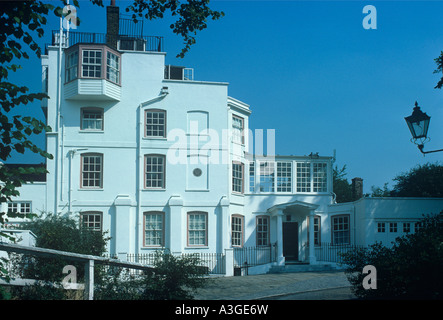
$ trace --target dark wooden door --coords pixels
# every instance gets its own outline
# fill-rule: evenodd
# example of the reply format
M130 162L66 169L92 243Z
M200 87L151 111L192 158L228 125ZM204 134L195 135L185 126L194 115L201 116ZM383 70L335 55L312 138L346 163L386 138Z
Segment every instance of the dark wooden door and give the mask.
M286 260L298 260L298 222L283 222L283 255Z

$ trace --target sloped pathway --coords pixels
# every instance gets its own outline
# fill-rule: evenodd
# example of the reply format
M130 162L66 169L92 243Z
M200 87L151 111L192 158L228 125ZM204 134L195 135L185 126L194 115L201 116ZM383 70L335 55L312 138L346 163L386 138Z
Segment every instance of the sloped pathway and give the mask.
M210 279L208 284L197 292L194 298L197 300L243 300L266 299L284 299L285 296L290 297L294 294L308 293L326 289L339 289L340 295L335 298L339 299L354 298L349 290L350 284L343 271L327 271L325 272L311 272L289 273L270 274L214 278ZM329 299L334 297L334 291L329 290ZM295 294L294 300L298 297Z

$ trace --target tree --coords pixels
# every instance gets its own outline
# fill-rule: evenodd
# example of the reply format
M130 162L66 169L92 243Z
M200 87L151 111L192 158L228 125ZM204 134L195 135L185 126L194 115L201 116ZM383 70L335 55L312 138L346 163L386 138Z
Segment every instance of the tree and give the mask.
M133 4L126 8L126 12L133 12L132 16L135 21L139 17L144 17L150 20L159 18L163 18L166 11L170 11L171 16L178 17L174 23L170 25L172 32L183 37L184 43L184 47L177 57L183 58L192 45L196 43L195 35L200 31L207 27L207 19L210 18L216 20L224 16L224 12L211 10L208 6L210 0L190 0L186 2L181 2L178 0L157 0L153 1L134 1Z
M23 224L23 228L30 230L36 235L36 246L38 247L89 255L102 256L106 251L106 244L109 239L104 233L79 227L78 220L68 216L61 216L53 214L44 214L46 215ZM40 280L53 281L59 281L64 277L61 271L65 265L72 264L72 261L63 259L41 258L31 258L32 263L28 263L20 264L20 273L28 278ZM79 263L78 269L83 271L83 264ZM25 256L22 258L26 261L30 258Z
M346 274L353 287L352 290L357 297L365 299L443 299L443 279L440 274L443 269L443 210L440 214L424 216L421 222L421 227L416 233L397 238L390 249L377 243L367 248L360 248L343 254L343 262L346 266ZM376 289L364 289L363 282L365 276L362 272L365 265L373 265L376 269L376 279L377 285Z
M396 183L393 188L391 195L397 197L443 197L443 166L438 163L427 163L422 165L418 165L410 170L410 171L397 176L393 179Z
M68 216L62 216L51 214L47 214L42 218L38 218L23 224L23 227L33 232L36 236L36 246L38 247L89 255L102 256L106 251L106 244L109 239L104 233L79 227L78 220ZM72 265L78 270L77 277L77 283L83 282L84 276L84 263L80 262L75 262L65 258L51 258L26 255L12 255L13 274L18 274L23 278L39 280L36 286L29 286L21 290L14 290L15 295L22 299L62 299L65 291L61 288L54 288L51 283L60 283L66 275L63 272L63 268L67 265ZM100 282L103 275L103 266L96 266L94 274L96 281Z
M0 160L6 161L13 151L23 154L27 150L39 154L45 158L53 157L33 143L31 139L31 134L37 134L52 130L41 121L33 117L17 115L8 116L12 109L20 105L25 105L36 100L47 98L47 94L39 93L28 93L29 89L25 86L14 84L8 81L9 72L15 72L22 68L14 61L21 58L29 59L28 49L40 58L41 50L32 37L42 37L44 33L42 26L46 24L46 16L52 6L38 1L6 1L0 7L0 24L1 28L0 39L0 130L1 134L0 151ZM13 197L19 195L18 189L25 181L25 174L46 173L45 167L27 167L9 168L5 165L0 165L0 204L9 200ZM4 224L8 217L25 217L18 214L0 212L0 226ZM1 236L9 237L4 232Z
M433 60L435 61L437 65L437 69L433 71L435 72L433 73L443 73L443 50L440 55L440 56ZM443 86L443 77L442 77L434 88L437 89L441 89Z
M390 197L392 192L388 187L388 183L385 183L383 187L383 188L372 186L371 189L372 192L370 196L373 197Z
M350 183L348 181L346 177L347 173L346 172L346 165L344 165L340 170L336 165L334 169L333 170L333 190L336 196L336 202L338 203L349 202L354 200L352 196L352 187Z

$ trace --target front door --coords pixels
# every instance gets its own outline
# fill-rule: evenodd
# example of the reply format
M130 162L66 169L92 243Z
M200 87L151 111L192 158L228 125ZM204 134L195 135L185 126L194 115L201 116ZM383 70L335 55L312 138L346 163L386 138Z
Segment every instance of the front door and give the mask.
M283 255L286 261L293 260L298 260L298 222L283 222Z

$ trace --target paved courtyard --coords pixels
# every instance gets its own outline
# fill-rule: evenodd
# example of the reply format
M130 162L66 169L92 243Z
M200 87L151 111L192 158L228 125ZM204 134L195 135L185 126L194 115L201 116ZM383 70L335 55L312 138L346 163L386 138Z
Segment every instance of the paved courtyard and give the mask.
M355 298L350 291L350 285L343 271L329 271L327 272L317 272L285 273L228 277L212 278L205 288L200 289L195 296L195 300L243 300L266 299L301 299L330 300L334 299L345 300Z

